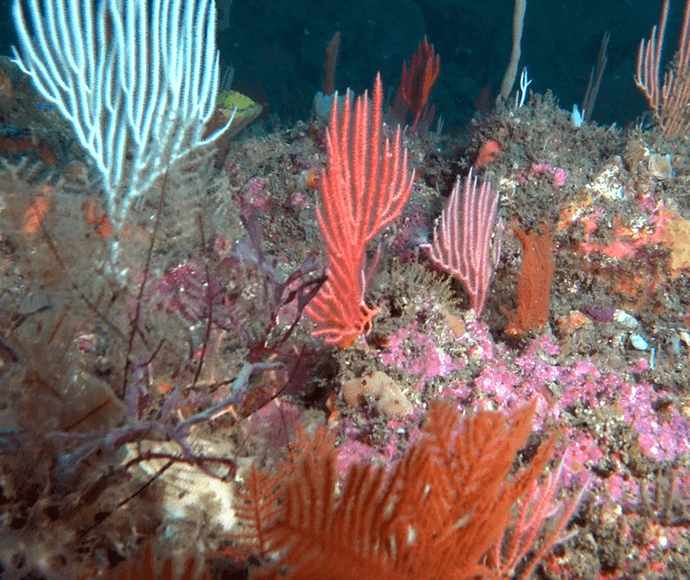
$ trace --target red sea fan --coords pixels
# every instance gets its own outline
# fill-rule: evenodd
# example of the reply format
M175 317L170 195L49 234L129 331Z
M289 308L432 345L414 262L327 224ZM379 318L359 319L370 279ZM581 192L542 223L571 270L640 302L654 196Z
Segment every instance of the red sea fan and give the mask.
M353 106L350 91L345 96L343 107L333 106L327 131L328 165L319 182L321 205L317 212L318 223L324 239L328 261L327 272L328 279L303 312L317 324L313 336L323 336L325 341L345 348L352 345L359 335L369 331L374 317L379 311L378 307L370 308L364 301L367 281L372 269L366 263L366 250L369 243L381 229L389 225L398 217L410 194L415 173L408 171L408 152L402 145L402 131L399 126L391 140L383 137L385 130L382 119L383 90L380 75L377 75L371 103L366 93L357 98Z

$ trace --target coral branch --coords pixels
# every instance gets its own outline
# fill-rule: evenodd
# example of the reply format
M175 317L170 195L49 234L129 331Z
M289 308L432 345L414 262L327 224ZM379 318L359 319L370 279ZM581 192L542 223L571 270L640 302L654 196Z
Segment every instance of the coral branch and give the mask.
M414 112L415 116L412 128L415 131L427 104L430 92L440 73L440 57L435 54L434 46L424 36L423 45L420 41L417 52L412 57L408 70L406 62L403 63L401 84L400 88L403 99L410 109Z
M548 226L543 223L544 231L543 235L532 231L528 233L522 230L517 230L516 234L523 248L523 258L517 285L518 305L515 313L510 313L503 309L505 314L509 317L509 322L506 328L506 333L511 336L522 337L529 331L543 327L548 319L550 286L554 271L554 265L551 253L551 234Z
M439 266L455 275L463 284L470 297L471 306L479 317L482 313L486 300L489 286L493 275L494 265L498 258L490 259L492 234L498 201L498 193L493 189L489 181L482 183L477 190L477 177L473 179L471 173L465 181L462 196L460 192L461 179L458 178L440 220L440 230L437 225L431 250L431 259ZM496 254L500 254L500 246Z
M356 99L353 116L351 112L352 96L348 90L341 113L335 99L327 132L328 166L321 176L320 187L322 204L317 213L318 222L325 242L328 261L327 274L328 280L304 311L318 326L314 336L323 336L327 342L345 347L351 345L357 337L369 328L379 308L370 308L363 302L366 283L365 268L365 252L368 242L383 228L389 224L398 216L409 196L415 174L408 171L407 151L402 147L400 126L392 140L382 138L382 89L380 75L376 77L372 104L368 101L366 93Z

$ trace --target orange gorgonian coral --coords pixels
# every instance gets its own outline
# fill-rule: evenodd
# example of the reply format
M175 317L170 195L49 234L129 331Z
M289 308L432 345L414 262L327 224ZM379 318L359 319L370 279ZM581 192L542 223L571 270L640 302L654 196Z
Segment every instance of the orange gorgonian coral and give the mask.
M557 499L560 488L561 466L540 482L540 476L554 453L557 432L543 442L526 467L511 474L517 452L530 436L535 403L506 417L497 412L479 412L461 422L452 402L433 400L422 428L423 435L390 472L369 463L352 464L340 485L332 434L321 428L312 443L302 435L290 450L297 460L280 465L275 477L253 469L237 508L245 533L238 547L227 553L241 554L243 543L251 554L264 559L267 553L280 554L278 561L254 572L254 579L315 580L411 580L528 578L533 570L553 547L571 535L563 534L585 488L564 504Z
M357 98L352 113L352 97L350 91L346 95L341 109L335 98L327 133L328 164L319 181L322 205L317 212L317 218L325 243L328 262L326 282L304 311L319 327L312 334L343 348L352 345L356 338L369 329L373 318L380 309L366 306L364 298L368 276L365 253L367 245L378 232L396 219L408 198L413 184L414 172L408 171L407 151L402 145L402 134L399 125L393 139L383 138L382 106L383 96L380 73L376 79L372 101L368 101L367 94Z
M549 304L550 286L554 271L554 261L551 253L552 245L550 227L546 224L542 224L545 233L540 234L534 231L515 230L523 249L523 255L520 274L518 275L517 286L518 302L516 311L512 313L503 308L503 312L509 317L509 322L506 328L506 335L517 337L522 337L530 330L542 328L547 323L549 312Z

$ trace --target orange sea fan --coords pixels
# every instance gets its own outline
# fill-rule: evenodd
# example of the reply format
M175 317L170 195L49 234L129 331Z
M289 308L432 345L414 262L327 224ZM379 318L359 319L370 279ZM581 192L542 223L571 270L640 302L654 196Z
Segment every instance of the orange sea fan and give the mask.
M402 129L398 126L393 138L383 138L384 130L382 118L383 89L380 74L376 78L371 102L366 92L354 101L348 90L342 108L333 105L326 136L329 161L319 180L321 203L317 211L317 220L324 239L328 264L326 270L328 279L303 312L318 326L311 335L323 337L325 341L345 348L352 345L357 337L371 329L372 321L379 311L378 307L371 308L363 301L372 265L367 266L366 253L367 245L384 228L397 218L410 195L414 179L414 170L410 172L407 151L402 144Z
M502 308L509 320L506 331L509 336L521 337L531 330L542 328L548 322L550 287L554 271L554 261L551 253L552 245L550 227L546 224L541 224L544 229L543 235L533 231L516 230L516 234L523 248L523 254L521 268L517 281L517 287L518 301L516 311L512 313Z
M559 470L543 486L536 483L555 447L555 435L539 448L528 467L508 479L517 451L524 445L530 433L535 404L521 409L508 418L497 412L480 412L458 425L458 414L450 402L433 401L424 428L425 436L411 447L392 473L370 464L353 464L339 487L334 449L308 450L269 484L253 476L247 484L260 486L256 494L264 503L269 489L280 481L274 504L278 509L258 518L257 541L282 555L277 565L257 571L253 578L360 580L409 579L426 580L451 578L482 579L510 577L518 566L528 574L558 540L579 499L572 500L555 520L548 535L543 533L545 521L551 521L559 477ZM517 502L522 506L516 517L511 509ZM262 525L275 518L266 528Z

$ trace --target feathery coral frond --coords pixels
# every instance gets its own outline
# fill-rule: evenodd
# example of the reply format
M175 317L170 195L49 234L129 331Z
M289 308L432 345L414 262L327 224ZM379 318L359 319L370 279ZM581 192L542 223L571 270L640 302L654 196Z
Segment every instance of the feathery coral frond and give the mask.
M385 487L385 472L368 465L353 466L349 473L341 494L335 495L337 476L332 458L303 461L298 471L298 483L290 487L285 499L284 518L272 529L276 547L286 550L280 566L288 566L290 577L302 580L310 578L325 580L346 578L377 579L392 577L393 561L381 539L380 528L386 524L385 509L390 498L390 490Z
M636 86L642 90L652 111L653 116L664 134L669 137L677 137L686 135L690 129L690 116L688 112L690 101L690 1L686 0L679 46L672 67L664 73L662 81L661 57L669 9L669 0L664 0L659 25L652 28L650 39L641 41L639 48L634 79Z
M431 90L440 73L440 56L435 54L434 45L430 44L425 35L423 42L419 43L417 51L412 57L409 69L406 62L403 62L400 89L402 98L415 115L412 130L415 131L422 115L426 108Z
M382 88L380 75L377 75L371 104L366 95L357 98L352 116L352 95L348 90L341 113L335 98L327 133L328 165L319 182L322 204L317 213L318 222L326 245L328 280L304 311L319 326L313 335L322 336L328 342L346 347L368 329L379 309L367 307L364 300L366 282L365 269L365 247L381 229L388 225L398 216L409 196L415 174L408 172L407 150L402 147L400 126L392 140L382 138Z
M451 273L461 281L470 297L470 303L477 316L482 315L497 259L492 261L491 256L491 244L499 195L493 188L490 181L484 181L477 190L477 180L470 172L460 193L461 180L459 176L440 219L440 230L437 223L431 248L431 258L438 266ZM500 254L500 246L496 253Z
M161 566L155 566L153 548L148 544L141 562L127 563L108 575L111 580L211 580L210 574L206 571L200 574L197 571L195 558L189 558L184 566L184 570L181 575L175 574L174 564L172 559L165 560Z
M241 548L232 552L237 555L246 555L253 554L263 558L270 551L271 545L266 534L266 530L273 526L280 512L275 500L281 486L280 478L259 470L252 466L245 487L238 491L235 507L236 517L239 524L239 530L234 535L234 540L239 543Z
M531 572L541 558L557 543L580 498L567 505L548 534L544 533L544 523L556 517L552 506L561 471L550 477L545 486L535 483L554 452L555 435L542 445L528 467L509 478L516 454L530 435L535 404L518 411L508 419L499 413L481 412L458 425L458 415L450 403L432 402L424 430L427 435L415 444L389 476L381 466L353 465L339 491L334 453L322 457L307 453L293 470L289 481L276 499L282 511L274 526L265 531L273 548L284 555L277 566L257 574L263 578L274 577L279 569L285 571L284 578L304 580L345 579L372 580L413 578L423 580L454 578L491 579L510 576L519 564ZM522 506L516 517L512 509L516 504Z

